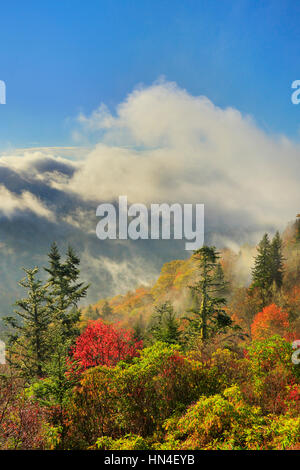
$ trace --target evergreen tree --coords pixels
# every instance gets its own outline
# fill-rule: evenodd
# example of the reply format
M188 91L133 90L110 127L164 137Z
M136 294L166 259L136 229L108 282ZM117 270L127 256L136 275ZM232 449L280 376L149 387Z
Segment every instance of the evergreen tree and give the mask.
M93 309L91 305L89 305L86 312L85 311L84 317L90 320L97 320L100 316L99 312L97 308Z
M295 223L294 224L295 239L298 244L300 241L300 214L297 214Z
M85 314L85 317L89 319L94 319L92 318L94 313L94 312L91 306L92 305L89 305Z
M27 297L16 301L16 306L19 308L15 310L17 318L11 316L4 318L5 323L12 328L13 333L9 335L8 344L8 359L12 366L20 371L21 375L30 380L43 377L44 371L44 365L48 357L49 351L49 340L48 329L50 321L50 310L48 306L48 302L47 285L43 284L36 276L39 270L36 266L34 269L24 269L26 277L19 282L20 286L27 290Z
M283 263L282 246L282 242L278 230L272 240L270 249L271 263L271 281L275 283L276 287L280 289L282 285L283 281L283 276L284 270Z
M218 288L218 294L223 297L225 297L227 293L228 295L229 290L228 288L228 284L225 280L224 276L224 272L220 262L217 262L213 279L216 284L217 284Z
M223 296L226 286L221 266L218 261L219 255L214 247L203 246L202 248L194 252L194 258L199 261L199 269L200 279L196 284L190 287L193 292L193 296L199 297L198 308L189 310L194 314L186 319L190 322L188 336L192 336L199 335L205 341L214 335L221 331L225 331L230 326L232 326L232 321L223 308L226 303L226 299Z
M152 318L152 323L150 327L150 331L153 336L157 341L161 341L169 344L173 344L180 343L181 339L181 333L179 330L179 325L174 313L172 305L168 301L163 304L155 308L155 313Z
M253 282L252 287L258 288L262 304L262 307L266 306L270 301L272 281L272 269L271 246L267 232L265 233L257 248L257 255L255 258L255 264L252 270L252 274Z
M65 262L62 262L56 243L53 243L49 255L49 267L43 269L50 275L48 280L50 292L51 302L50 306L52 311L53 321L60 324L62 332L63 339L75 339L79 332L77 327L81 314L78 308L78 302L87 295L88 285L84 285L82 282L78 282L80 272L79 269L80 260L71 247L68 248Z
M296 219L296 220L293 227L294 229L294 238L296 243L295 244L295 254L296 274L297 280L299 280L300 270L299 248L300 244L300 214L297 214Z
M144 341L145 337L145 328L142 316L140 316L137 322L134 324L133 329L133 333L134 341L138 342L140 341Z
M99 309L100 308L96 307L94 313L94 318L92 319L96 320L100 318L102 318L102 314Z
M32 389L35 396L43 407L48 408L51 412L52 425L58 426L59 434L59 442L57 448L63 450L65 447L65 441L67 426L65 416L65 409L69 402L72 391L79 379L78 372L78 367L73 360L72 366L68 359L68 354L69 350L72 345L71 340L65 340L59 327L56 327L52 333L53 351L45 367L46 377L43 381L39 381L33 384Z
M103 319L110 317L112 315L113 311L108 302L109 301L105 301L102 309L102 315Z

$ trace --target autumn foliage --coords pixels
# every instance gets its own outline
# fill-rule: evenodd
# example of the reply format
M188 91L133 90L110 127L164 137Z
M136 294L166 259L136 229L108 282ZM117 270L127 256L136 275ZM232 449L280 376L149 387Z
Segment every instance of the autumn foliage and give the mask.
M284 240L285 258L286 264L278 263L270 245L266 252L268 271L263 270L263 263L257 263L256 277L267 278L279 264L282 277L279 284L258 282L249 286L242 286L239 280L241 254L223 253L221 263L224 273L216 272L216 280L211 278L212 286L224 276L224 286L221 296L214 300L216 306L224 303L224 311L239 327L220 331L204 340L200 333L201 322L193 329L189 328L189 315L199 312L204 295L202 290L191 291L190 286L200 282L208 274L199 270L194 257L165 264L155 286L140 287L135 291L109 299L105 298L84 312L83 320L71 329L71 336L66 340L65 320L73 320L74 309L67 310L63 321L48 324L47 346L51 338L56 343L42 364L42 376L19 376L10 364L0 366L0 449L115 450L255 450L300 449L300 352L291 343L299 338L300 318L300 235L298 245ZM212 332L220 319L217 315L211 325ZM62 267L64 286L66 265ZM210 311L214 312L213 303L209 303ZM72 285L67 295L74 294ZM52 257L56 263L56 251ZM43 304L38 307L43 311Z
M262 309L262 312L257 313L251 326L251 331L253 339L258 340L267 338L275 334L279 334L283 336L288 332L289 324L289 318L288 313L284 312L281 308L274 304L272 304Z
M142 341L135 341L132 331L119 328L115 325L105 324L101 319L99 320L90 322L81 335L77 338L73 353L73 357L84 370L88 368L100 365L114 366L120 361L128 359L137 356L142 346Z

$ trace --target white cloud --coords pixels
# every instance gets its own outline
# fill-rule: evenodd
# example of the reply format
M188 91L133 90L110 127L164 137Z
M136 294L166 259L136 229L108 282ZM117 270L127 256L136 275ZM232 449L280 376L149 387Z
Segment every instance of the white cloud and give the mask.
M127 195L130 202L154 203L158 202L205 203L205 241L221 247L226 246L238 252L242 243L256 244L263 232L283 228L300 210L299 203L300 147L283 136L268 135L257 127L252 119L231 108L223 109L217 107L205 97L195 97L171 83L159 82L148 88L139 88L129 95L113 114L103 105L89 116L80 115L77 131L79 142L83 133L87 147L39 148L13 150L0 154L0 214L10 219L2 226L0 249L9 259L11 272L15 273L20 264L40 263L46 253L45 246L55 240L63 246L70 241L81 254L83 277L92 283L91 300L129 289L140 283L147 283L156 276L163 262L187 256L183 246L166 240L141 243L113 241L102 243L96 238L95 230L98 220L94 211L100 202L117 200L119 195ZM253 248L242 248L236 267L238 279L247 281L253 259ZM19 231L24 230L25 247L19 247L16 241ZM26 224L13 216L26 212ZM14 250L15 254L13 262L9 250ZM10 292L14 283L5 289ZM92 146L90 140L99 142Z
M85 133L85 139L98 139L98 143L92 147L56 147L14 150L0 156L0 169L10 170L13 174L4 172L0 182L4 199L2 212L12 214L19 210L31 210L46 217L55 217L78 229L82 228L90 233L91 227L83 221L91 219L91 224L96 223L91 214L100 202L116 200L119 195L127 195L130 202L142 202L148 204L157 202L204 203L206 220L205 232L208 239L218 245L235 246L243 242L255 243L265 230L280 229L299 212L300 146L283 136L268 135L257 127L251 118L232 108L220 109L204 96L196 97L172 83L161 81L149 87L136 89L117 108L115 113L111 114L106 106L102 105L89 116L80 115L78 133Z
M38 216L46 218L51 221L55 221L55 215L46 207L42 203L38 198L29 192L25 191L20 195L10 192L4 185L0 185L0 197L1 203L0 208L0 212L6 216L10 217L14 215L25 211L29 211L33 213Z
M300 147L283 136L271 136L261 131L249 117L232 108L220 109L204 96L195 97L171 83L159 82L150 87L136 90L117 108L115 117L111 115L103 105L88 117L81 115L79 119L85 130L101 131L101 141L79 164L79 168L67 186L85 199L99 201L115 199L125 193L130 201L148 203L160 201L206 203L206 217L214 228L238 226L245 231L249 230L256 234L273 225L280 228L299 211L299 195Z

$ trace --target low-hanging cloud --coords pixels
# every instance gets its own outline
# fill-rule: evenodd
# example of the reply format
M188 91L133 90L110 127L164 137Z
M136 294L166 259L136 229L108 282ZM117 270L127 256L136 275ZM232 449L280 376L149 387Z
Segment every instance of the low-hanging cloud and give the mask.
M204 96L195 97L173 83L161 81L151 86L137 88L112 112L103 104L88 116L80 114L75 131L77 140L90 144L80 147L20 149L0 154L0 244L5 244L6 250L1 250L2 260L6 256L2 274L8 287L20 277L19 266L44 263L47 248L54 239L64 246L70 242L82 255L83 275L92 285L89 301L119 292L141 282L146 283L155 276L164 262L187 256L183 242L140 240L135 242L115 240L98 241L95 231L98 220L95 213L97 205L105 201L117 201L119 195L127 195L129 203L205 203L205 242L228 247L238 251L241 243L256 243L263 232L280 229L299 212L299 196L300 146L283 136L270 135L259 129L251 117L242 115L238 110L232 108L220 109Z
M44 206L38 198L31 193L27 191L22 192L20 196L17 195L9 191L4 185L0 185L0 213L10 218L16 214L26 212L28 211L40 217L45 218L52 221L55 221L55 216L48 208Z
M257 127L251 118L232 108L220 109L204 96L195 97L171 83L161 82L149 87L135 90L117 108L114 117L103 104L89 116L80 116L79 121L86 132L101 132L101 141L86 157L69 183L69 187L85 199L98 200L111 200L121 194L126 194L131 202L194 202L205 203L207 220L215 232L222 227L222 231L238 226L241 230L253 232L254 236L267 227L274 226L280 227L298 211L299 183L298 185L300 147L283 136L268 135Z

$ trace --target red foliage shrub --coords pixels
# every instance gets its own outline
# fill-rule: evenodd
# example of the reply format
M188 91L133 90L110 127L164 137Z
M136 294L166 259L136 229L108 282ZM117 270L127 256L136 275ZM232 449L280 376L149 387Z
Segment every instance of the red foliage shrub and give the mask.
M25 400L19 400L6 410L6 415L0 426L1 444L1 449L21 449L25 450L36 449L43 449L45 444L43 433L43 426L45 415L44 411L36 404Z
M45 414L44 409L26 397L22 392L23 385L21 381L9 376L0 377L0 446L2 450L11 449L21 449L25 450L36 449L43 449L45 445L43 426L45 422Z
M272 304L262 309L262 312L257 313L251 326L251 330L252 336L254 340L260 340L268 338L278 333L281 337L287 335L290 324L289 325L288 313L281 310L281 308L274 304Z
M81 335L77 339L73 352L73 359L77 360L82 369L86 369L92 367L100 365L115 366L119 361L128 359L137 356L139 351L142 347L142 341L135 341L132 331L123 329L112 325L106 324L101 320L91 321Z

